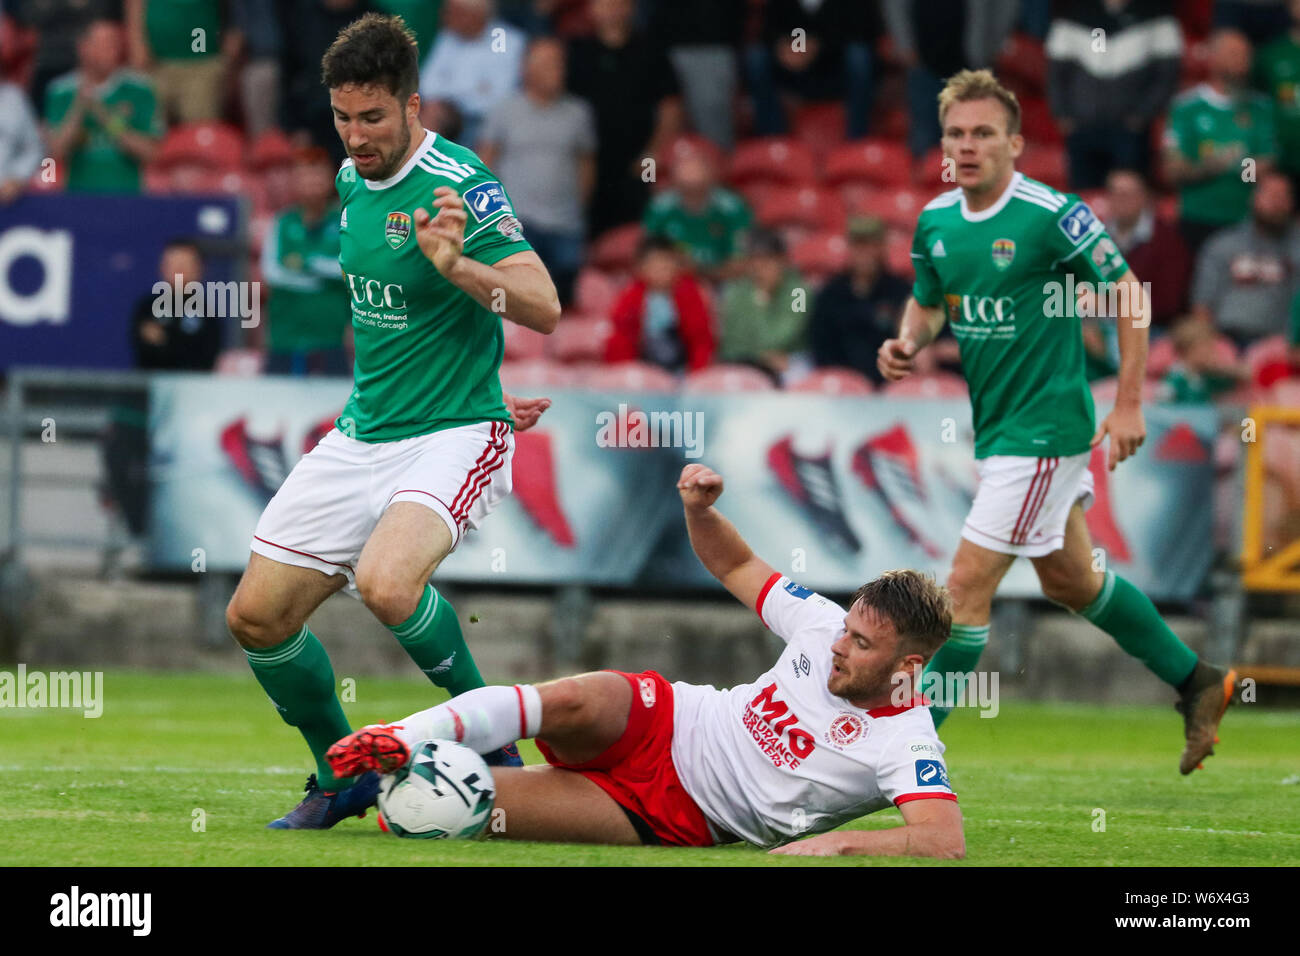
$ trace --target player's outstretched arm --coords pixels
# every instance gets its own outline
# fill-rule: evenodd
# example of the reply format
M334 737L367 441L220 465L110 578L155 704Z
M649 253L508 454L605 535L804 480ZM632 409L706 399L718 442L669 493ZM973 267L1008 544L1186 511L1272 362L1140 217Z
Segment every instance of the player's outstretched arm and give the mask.
M1109 434L1110 439L1107 458L1109 470L1114 470L1118 463L1134 454L1145 440L1145 424L1141 409L1142 387L1146 372L1150 318L1150 306L1142 286L1130 268L1116 282L1117 289L1122 286L1125 293L1115 295L1120 310L1116 318L1121 362L1118 377L1118 386L1114 408L1100 424L1091 441L1094 448Z
M706 569L746 606L756 609L759 594L775 570L755 555L732 524L713 505L723 491L723 478L705 466L691 463L683 469L677 486L682 499L689 536L693 550Z
M952 859L965 858L965 847L961 814L956 802L948 799L924 799L902 803L900 810L905 822L903 826L884 830L864 831L837 831L812 837L783 846L769 852L778 855L833 856L843 855L912 856Z
M946 316L942 307L923 307L913 296L909 296L905 306L898 337L884 341L878 352L878 367L882 375L889 381L896 381L904 378L913 371L915 355L934 340L942 329Z

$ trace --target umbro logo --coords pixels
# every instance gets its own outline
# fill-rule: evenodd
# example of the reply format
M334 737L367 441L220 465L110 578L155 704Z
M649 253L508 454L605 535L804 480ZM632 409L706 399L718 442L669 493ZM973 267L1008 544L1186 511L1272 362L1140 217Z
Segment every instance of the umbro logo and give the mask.
M930 252L931 257L946 257L946 252L942 240L938 239L932 246Z
M801 653L797 661L792 658L791 662L795 678L808 675L810 672L810 662L806 655Z

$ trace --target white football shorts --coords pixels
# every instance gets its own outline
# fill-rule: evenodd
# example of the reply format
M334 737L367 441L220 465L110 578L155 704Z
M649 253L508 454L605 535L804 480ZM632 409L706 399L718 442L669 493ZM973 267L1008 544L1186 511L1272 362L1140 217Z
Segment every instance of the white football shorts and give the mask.
M260 516L250 550L279 562L348 576L347 591L356 596L355 567L366 542L387 507L397 501L415 501L437 512L451 531L453 551L467 529L474 529L511 491L514 436L508 423L493 421L457 427L396 441L369 444L349 437L335 428L298 462Z
M1086 510L1094 500L1094 480L1088 466L1091 452L1067 457L990 456L977 461L979 480L975 498L962 530L962 537L976 544L1001 553L1027 557L1040 557L1063 547L1066 525L1071 508L1079 501Z

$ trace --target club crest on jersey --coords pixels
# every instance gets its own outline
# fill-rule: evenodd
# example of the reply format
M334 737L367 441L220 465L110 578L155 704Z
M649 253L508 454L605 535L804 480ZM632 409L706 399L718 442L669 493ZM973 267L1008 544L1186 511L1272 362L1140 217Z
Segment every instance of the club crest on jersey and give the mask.
M855 714L843 712L832 721L826 735L827 740L834 746L842 748L853 744L866 735L867 726L861 717Z
M412 220L410 215L404 212L396 211L388 213L385 228L385 239L394 250L400 248L410 237Z
M1005 270L1011 265L1015 255L1016 247L1014 240L1002 238L994 241L992 245L992 260L995 267L1000 270Z

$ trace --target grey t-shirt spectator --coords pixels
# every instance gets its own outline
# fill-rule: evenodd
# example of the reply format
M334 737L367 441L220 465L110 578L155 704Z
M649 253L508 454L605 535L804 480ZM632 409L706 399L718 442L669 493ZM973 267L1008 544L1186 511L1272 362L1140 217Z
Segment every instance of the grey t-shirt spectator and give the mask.
M544 107L521 95L499 104L489 114L479 137L480 142L494 144L499 151L493 170L508 190L520 219L530 228L580 236L584 227L578 176L578 159L596 150L594 118L590 105L576 96L565 94Z
M1198 259L1192 290L1192 304L1209 309L1216 328L1229 334L1241 344L1285 332L1288 326L1289 304L1300 283L1300 227L1292 225L1281 237L1260 231L1251 221L1219 232L1207 241Z
M13 180L26 181L37 171L44 153L38 124L33 110L21 88L12 83L0 82L0 184Z

